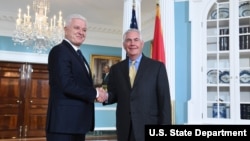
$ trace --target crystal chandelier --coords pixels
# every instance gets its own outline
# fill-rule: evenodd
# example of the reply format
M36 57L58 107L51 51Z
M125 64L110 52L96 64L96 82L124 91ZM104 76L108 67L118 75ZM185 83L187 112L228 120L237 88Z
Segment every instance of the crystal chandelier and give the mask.
M50 7L49 0L34 0L33 3L33 8L35 12L35 17L33 22L30 20L32 19L30 15L30 7L28 4L27 9L27 13L24 13L22 18L21 13L21 9L19 9L18 16L16 22L16 28L13 35L12 40L14 41L14 45L20 44L18 45L24 46L28 48L33 48L35 52L39 53L43 53L50 49L55 45L62 41L62 40L64 36L64 32L63 28L65 23L64 22L62 17L62 13L60 10L58 20L55 15L54 15L48 23L48 19L47 15L49 11Z

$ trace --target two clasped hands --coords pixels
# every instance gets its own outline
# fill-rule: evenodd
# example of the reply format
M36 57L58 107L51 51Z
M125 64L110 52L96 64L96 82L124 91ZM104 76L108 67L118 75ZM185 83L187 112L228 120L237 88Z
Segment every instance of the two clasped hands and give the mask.
M98 103L99 102L101 103L107 100L108 98L108 93L101 87L97 87L96 90L98 91L99 95L96 99Z

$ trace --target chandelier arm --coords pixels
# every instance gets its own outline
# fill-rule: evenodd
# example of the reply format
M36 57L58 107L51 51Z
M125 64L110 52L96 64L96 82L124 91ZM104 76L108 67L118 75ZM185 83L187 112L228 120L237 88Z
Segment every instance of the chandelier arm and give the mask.
M16 22L16 28L13 33L12 39L14 43L14 45L19 45L23 46L27 48L33 48L34 51L38 53L44 53L52 48L52 47L61 42L64 36L64 31L63 26L64 28L64 22L61 11L59 11L58 17L58 21L55 14L49 21L47 15L49 12L50 8L50 4L49 0L34 0L33 3L33 8L35 17L33 22L30 20L32 19L30 11L30 7L28 4L27 9L27 13L25 13L21 17L22 13L20 8L18 11L18 16Z

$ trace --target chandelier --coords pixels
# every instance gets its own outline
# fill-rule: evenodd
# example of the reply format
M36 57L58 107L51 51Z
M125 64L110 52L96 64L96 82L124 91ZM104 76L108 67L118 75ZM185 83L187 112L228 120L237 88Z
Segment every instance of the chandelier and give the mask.
M64 36L64 32L63 28L65 23L64 22L62 17L62 13L60 10L59 15L60 16L56 19L56 15L48 21L48 19L47 15L49 11L50 7L49 0L34 0L33 3L33 8L35 12L35 17L33 23L30 14L30 7L28 4L27 9L27 13L22 14L21 9L19 9L18 14L18 16L16 22L16 28L13 35L12 39L15 45L20 44L18 45L24 46L28 48L33 48L35 52L39 53L43 53L50 49L55 45L62 41L62 40Z

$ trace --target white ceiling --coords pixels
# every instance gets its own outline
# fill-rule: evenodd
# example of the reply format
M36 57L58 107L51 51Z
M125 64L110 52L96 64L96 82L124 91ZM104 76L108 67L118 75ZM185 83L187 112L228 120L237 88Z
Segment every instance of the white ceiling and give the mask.
M123 14L124 0L50 0L50 11L48 15L49 18L53 17L53 15L58 15L58 13L61 9L64 18L68 15L73 13L77 13L81 14L87 18L89 28L87 34L87 38L85 43L89 44L109 46L120 47L121 45L122 34L123 26ZM15 28L15 22L19 8L26 13L26 9L27 5L32 6L33 0L0 0L0 35L3 36L11 36L11 35ZM144 40L148 40L152 39L156 2L156 0L141 0L141 23ZM31 14L33 11L31 8Z

